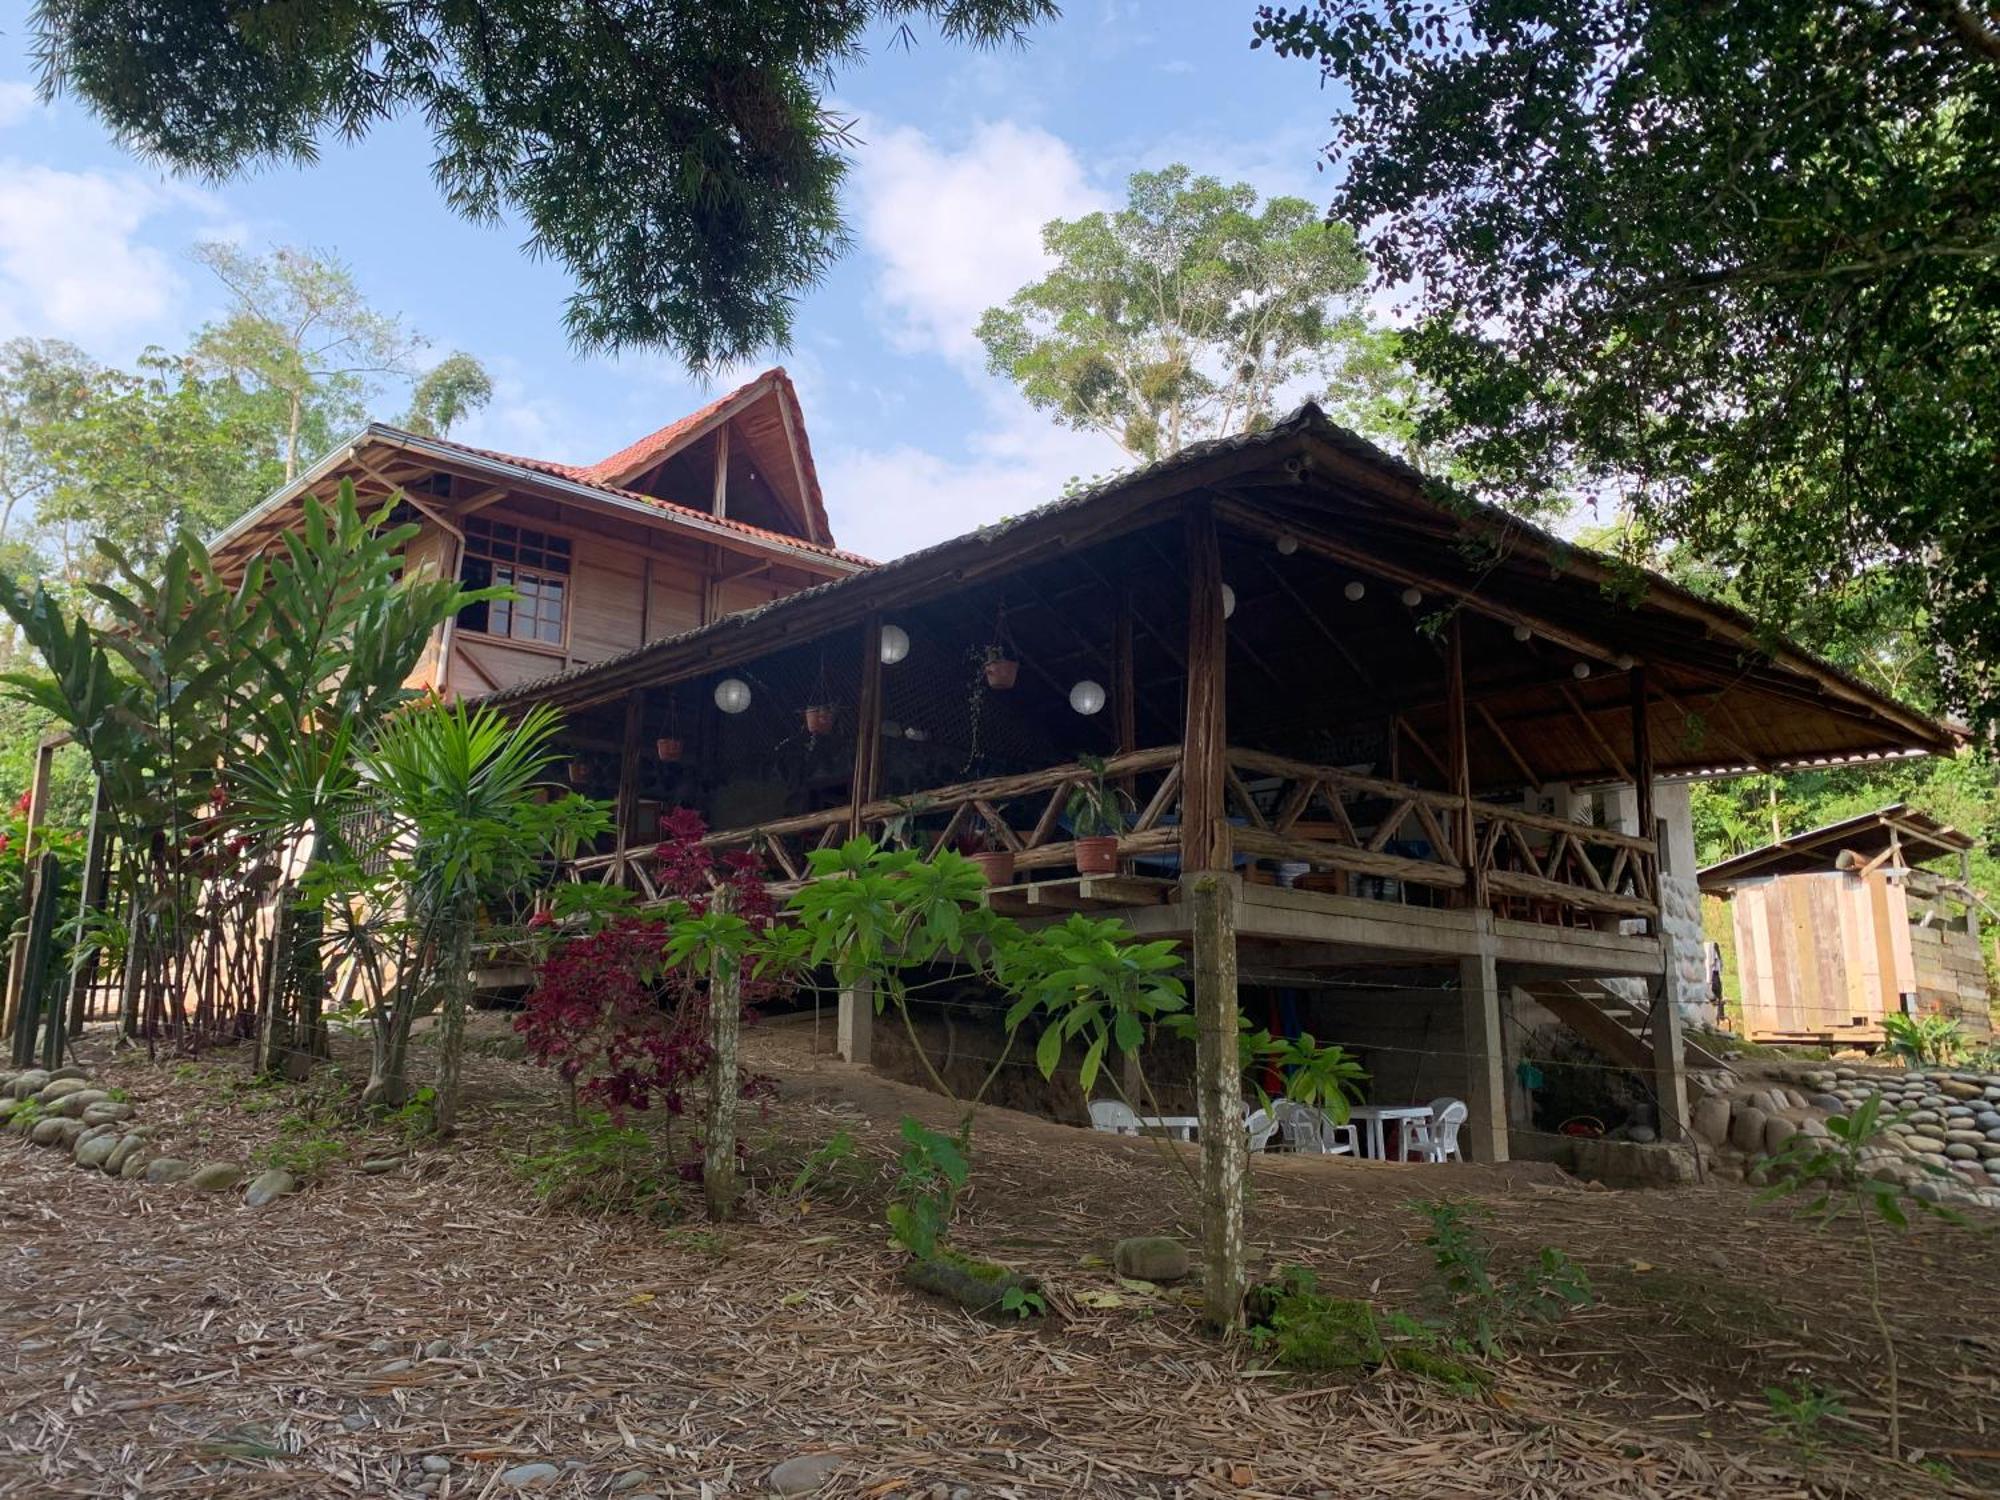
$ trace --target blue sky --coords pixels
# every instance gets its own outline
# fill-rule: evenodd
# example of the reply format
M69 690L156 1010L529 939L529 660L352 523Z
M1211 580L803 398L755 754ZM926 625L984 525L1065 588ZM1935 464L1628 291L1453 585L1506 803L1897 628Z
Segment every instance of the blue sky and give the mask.
M1311 67L1249 49L1251 0L1074 0L1021 51L970 53L920 31L914 51L883 44L838 78L834 97L861 137L845 196L855 249L799 308L794 348L774 356L798 381L837 539L874 556L889 557L1051 498L1069 477L1119 468L1120 454L1104 439L1059 429L986 374L971 329L980 311L1038 273L1040 224L1114 202L1128 173L1182 160L1199 170L1322 201L1327 187L1316 165L1330 110ZM701 403L731 381L692 382L667 355L577 358L562 333L563 270L522 256L519 226L471 227L443 208L429 181L430 144L420 124L400 120L353 148L332 141L312 169L273 169L217 187L167 178L121 152L79 106L34 101L24 5L0 0L0 334L68 337L104 361L126 362L149 343L175 347L222 306L218 290L186 252L196 238L229 238L253 247L298 243L336 252L352 266L371 300L430 338L436 354L462 348L485 360L499 387L494 404L453 434L468 441L555 460L590 461Z

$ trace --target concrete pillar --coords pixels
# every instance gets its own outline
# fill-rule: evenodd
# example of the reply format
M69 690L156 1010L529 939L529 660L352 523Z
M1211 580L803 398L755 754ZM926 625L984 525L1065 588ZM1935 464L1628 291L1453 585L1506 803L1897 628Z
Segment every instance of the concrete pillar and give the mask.
M1696 880L1697 860L1692 824L1690 785L1685 782L1657 783L1654 808L1663 833L1660 864L1661 936L1668 946L1667 993L1684 1022L1712 1020L1713 1008L1708 996L1701 897Z
M1507 1087L1501 992L1494 955L1489 947L1483 952L1460 959L1463 1052L1465 1056L1465 1100L1469 1113L1462 1145L1468 1159L1491 1162L1509 1160Z
M837 1024L837 1053L842 1061L863 1066L872 1064L872 1043L875 1009L872 981L863 979L850 986L843 986L839 994Z

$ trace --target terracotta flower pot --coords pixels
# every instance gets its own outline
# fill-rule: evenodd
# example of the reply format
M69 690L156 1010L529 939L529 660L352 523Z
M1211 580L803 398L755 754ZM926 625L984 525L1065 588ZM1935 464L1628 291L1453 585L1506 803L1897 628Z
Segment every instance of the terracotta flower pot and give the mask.
M979 867L989 886L996 887L1011 885L1014 881L1015 871L1015 856L1012 850L1000 850L973 854L968 857Z
M1118 871L1118 839L1114 834L1076 839L1075 844L1075 864L1079 875L1111 875Z
M655 747L657 759L663 762L677 761L683 753L683 741L676 737L661 737L656 740Z
M804 711L804 724L808 733L816 737L831 734L834 723L834 709L826 704L807 707Z
M984 678L988 687L995 691L1011 690L1017 682L1020 664L1017 660L1005 658L994 658L986 661L983 665Z

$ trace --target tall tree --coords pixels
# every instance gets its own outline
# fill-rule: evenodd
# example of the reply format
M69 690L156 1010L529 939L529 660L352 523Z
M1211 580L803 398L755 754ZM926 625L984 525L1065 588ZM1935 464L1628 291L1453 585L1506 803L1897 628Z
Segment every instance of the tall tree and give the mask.
M1985 0L1770 0L1754 5L1689 5L1670 0L1321 0L1259 11L1256 40L1318 62L1324 82L1351 101L1334 122L1335 214L1371 228L1367 246L1385 283L1412 285L1425 317L1410 345L1414 365L1441 393L1420 431L1459 446L1498 499L1534 506L1564 484L1628 495L1647 522L1732 569L1741 594L1766 614L1785 618L1864 567L1887 568L1927 596L1927 642L1940 660L1946 704L2000 719L2000 532L1993 503L2000 425L2000 11Z
M1305 199L1278 196L1260 206L1250 184L1225 184L1177 165L1132 176L1125 208L1045 225L1042 244L1056 264L1050 272L983 316L977 328L992 370L1016 383L1030 402L1069 426L1103 432L1139 461L1158 458L1202 438L1256 430L1278 416L1277 405L1313 381L1334 410L1378 433L1394 424L1386 397L1399 372L1392 333L1368 327L1358 297L1368 270L1349 227L1324 221Z
M283 404L283 479L295 478L303 452L325 448L336 429L362 421L366 400L383 377L410 375L421 341L396 318L371 309L346 265L325 253L280 246L267 256L253 256L222 242L198 245L196 256L226 288L235 307L228 317L199 331L192 353L199 363L273 396Z
M493 382L483 366L469 354L455 351L422 375L413 386L410 406L401 423L407 429L424 435L443 436L467 415L488 405L493 395Z
M273 160L311 161L328 135L353 140L395 115L419 114L432 129L437 184L451 208L479 223L516 213L530 225L529 253L558 258L577 280L567 325L582 346L666 345L699 370L787 342L795 298L817 281L845 244L837 200L848 128L823 102L833 68L857 57L871 28L930 20L948 40L986 45L1015 40L1057 12L1052 0L413 0L353 0L333 7L264 0L192 7L178 0L38 0L32 23L45 96L72 90L128 145L173 168L220 179Z

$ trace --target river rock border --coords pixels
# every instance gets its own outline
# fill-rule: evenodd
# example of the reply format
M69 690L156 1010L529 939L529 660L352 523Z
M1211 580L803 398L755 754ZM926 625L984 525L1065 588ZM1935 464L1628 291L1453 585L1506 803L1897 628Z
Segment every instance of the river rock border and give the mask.
M37 1068L16 1072L0 1072L0 1128L25 1137L30 1144L65 1151L78 1168L153 1185L184 1183L195 1190L230 1192L244 1183L246 1170L234 1162L212 1162L200 1165L155 1152L151 1147L152 1127L136 1122L134 1105L93 1084L86 1069L74 1064L48 1070ZM298 1191L301 1185L291 1172L273 1167L251 1178L242 1198L245 1205L255 1209Z

